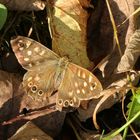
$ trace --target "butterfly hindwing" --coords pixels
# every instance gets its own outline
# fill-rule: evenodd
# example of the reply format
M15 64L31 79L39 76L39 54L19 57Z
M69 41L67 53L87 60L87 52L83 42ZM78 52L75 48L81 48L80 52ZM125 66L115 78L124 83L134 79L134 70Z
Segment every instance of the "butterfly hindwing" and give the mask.
M68 107L66 106L78 107L80 104L80 100L88 100L93 98L97 98L101 96L100 94L102 90L102 87L100 82L99 81L92 73L85 69L79 66L72 63L69 63L65 71L65 73L62 81L59 88L58 89L58 94L57 105L60 110L62 106Z
M34 100L38 100L39 99L44 100L50 96L51 96L51 95L55 89L54 80L55 79L56 67L54 64L53 66L45 68L47 67L43 66L40 66L40 69L36 68L32 71L28 71L24 76L23 81L23 86L29 96L33 98Z

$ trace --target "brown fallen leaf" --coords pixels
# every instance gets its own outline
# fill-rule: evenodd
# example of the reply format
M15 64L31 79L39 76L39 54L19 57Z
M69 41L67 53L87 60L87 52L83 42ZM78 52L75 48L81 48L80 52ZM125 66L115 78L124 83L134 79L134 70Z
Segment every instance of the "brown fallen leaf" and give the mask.
M48 5L47 6L48 10L49 22L50 30L52 38L52 47L53 51L54 51L62 57L63 56L65 56L69 58L72 62L81 66L85 68L89 68L89 67L93 66L93 65L87 56L86 45L87 47L87 37L86 30L87 26L88 12L82 7L86 7L85 8L89 6L90 2L89 0L79 0L68 0L70 1L64 0L59 0L52 2L53 1L48 1Z
M17 74L8 73L3 71L0 71L0 115L0 138L4 138L0 140L4 140L9 138L8 137L13 135L17 130L20 127L29 120L31 120L42 129L50 135L52 136L56 136L61 130L65 117L66 112L52 112L50 108L49 112L47 109L42 111L43 110L39 110L39 108L36 108L36 110L30 114L26 116L23 114L24 115L19 114L20 112L21 103L24 98L23 99L24 92L22 86L19 84L21 84L22 76L21 76ZM11 122L13 121L12 125L7 125L3 126L2 123L12 119L13 118L14 118Z
M40 0L0 0L0 3L4 4L7 8L8 6L8 9L12 10L25 11L29 11L36 10L34 11L43 10L45 7L45 2Z
M15 97L20 95L19 91L18 93L17 91L20 85L20 83L22 79L20 76L21 75L16 74L8 73L1 70L0 71L0 90L1 88L0 93L0 98L1 96L0 101L0 108L2 112L2 108L7 104L5 103L9 101L14 97L15 95ZM8 109L7 112L8 114ZM17 94L14 94L15 93Z
M28 122L17 130L17 132L10 138L7 140L20 140L18 139L23 140L32 140L30 139L35 140L53 140L53 138L52 138L44 132L33 123L29 121L30 122Z
M123 56L122 56L120 61L117 67L117 72L124 72L133 70L135 64L137 60L140 55L140 29L137 29L132 36L130 41L127 47L126 48L126 49Z

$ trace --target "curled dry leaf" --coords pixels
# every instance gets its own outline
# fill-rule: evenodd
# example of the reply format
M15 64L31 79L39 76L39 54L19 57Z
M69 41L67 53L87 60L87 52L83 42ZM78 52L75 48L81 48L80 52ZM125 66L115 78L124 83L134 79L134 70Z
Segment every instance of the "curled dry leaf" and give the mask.
M15 134L10 138L8 139L11 140L16 140L20 139L21 140L26 140L24 139L29 140L53 140L53 138L52 138L40 129L34 124L31 122L27 122L26 124L19 128Z
M133 34L129 43L128 46L127 46L123 56L122 55L121 60L118 65L117 70L119 72L124 72L132 70L137 60L140 55L140 29L136 30L134 34Z
M89 3L89 0L79 0L68 0L70 1L64 0L58 0L51 3L51 1L48 1L48 5L49 23L52 39L52 47L53 51L54 51L61 56L65 56L69 58L72 62L77 64L85 68L88 68L92 66L92 64L88 58L87 55L86 47L87 43L87 38L86 32L88 15L87 11L82 7L88 7Z
M8 9L13 10L25 11L29 11L36 10L34 11L43 10L45 7L45 2L44 2L40 0L0 0L0 3L4 4L7 8L8 6Z

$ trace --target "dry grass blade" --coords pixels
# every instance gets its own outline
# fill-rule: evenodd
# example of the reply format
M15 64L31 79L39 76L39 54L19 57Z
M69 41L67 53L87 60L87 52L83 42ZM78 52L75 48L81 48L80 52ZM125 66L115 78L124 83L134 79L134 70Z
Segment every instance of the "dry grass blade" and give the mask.
M122 56L122 52L120 46L119 39L118 38L116 25L114 19L111 9L110 5L108 0L106 0L107 7L109 12L111 23L112 21L112 24L114 32L114 37L116 41L116 45L117 44L120 56Z
M119 26L125 23L133 16L137 14L138 14L139 11L140 13L140 7L138 8L131 14L130 15L130 16L123 21Z
M113 91L117 90L115 88L111 90L109 88L110 92L108 92L108 94L104 96L103 97L98 103L95 108L93 114L93 121L95 128L99 130L100 128L98 124L97 123L96 119L96 115L101 105L112 95L114 95L115 92Z

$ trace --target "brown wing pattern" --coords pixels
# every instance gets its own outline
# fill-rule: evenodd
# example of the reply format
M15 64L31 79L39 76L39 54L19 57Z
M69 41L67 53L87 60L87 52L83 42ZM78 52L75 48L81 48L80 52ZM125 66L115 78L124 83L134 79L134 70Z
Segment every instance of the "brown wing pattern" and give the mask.
M80 103L80 100L88 100L93 98L97 98L101 96L100 92L102 91L102 87L100 82L99 81L92 73L85 69L72 63L69 63L65 71L65 73L62 81L60 87L59 85L58 92L57 107L60 111L64 105L64 107L70 106L74 107L78 107Z
M36 41L32 39L25 37L21 36L17 36L15 39L11 40L11 42L12 48L19 62L23 67L24 68L27 70L31 70L32 68L37 67L43 63L45 61L47 61L48 62L44 64L47 66L48 64L48 66L52 65L52 62L57 61L61 58L55 53L43 45Z

